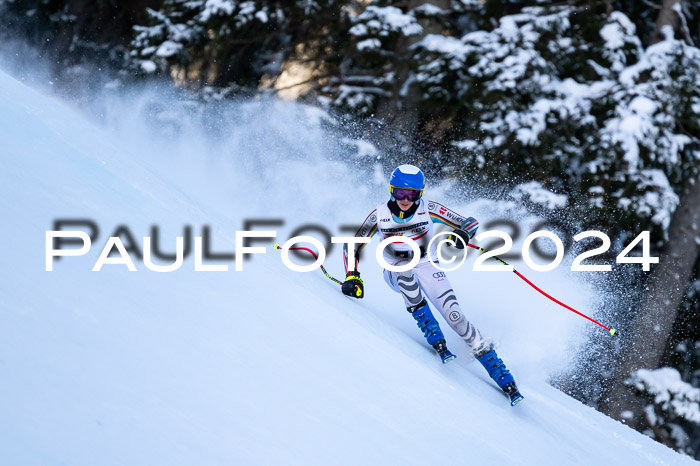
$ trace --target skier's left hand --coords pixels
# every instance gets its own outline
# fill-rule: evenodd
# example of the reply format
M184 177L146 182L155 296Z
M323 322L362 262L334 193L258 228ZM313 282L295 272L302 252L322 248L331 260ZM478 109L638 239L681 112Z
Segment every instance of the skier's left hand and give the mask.
M469 217L461 224L460 228L454 230L447 238L455 242L455 247L458 249L463 249L475 235L479 225L478 221L474 217ZM464 242L460 241L457 237L461 238Z
M465 245L469 243L470 239L469 234L465 231L461 229L454 229L447 238L455 243L455 247L460 250L465 248Z
M459 228L467 232L470 238L474 237L479 226L479 222L473 217L468 217L462 224Z

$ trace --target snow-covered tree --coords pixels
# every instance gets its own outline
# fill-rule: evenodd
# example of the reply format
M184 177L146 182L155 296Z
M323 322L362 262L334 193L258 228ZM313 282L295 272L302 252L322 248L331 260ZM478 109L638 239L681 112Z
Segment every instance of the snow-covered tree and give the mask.
M0 16L3 22L0 31L0 43L13 48L15 52L22 51L19 44L32 47L27 53L35 56L25 56L22 65L31 67L38 61L50 69L52 80L61 90L69 89L79 93L96 83L104 83L123 73L133 26L146 19L146 7L156 8L163 0L125 1L98 1L90 2L75 0L0 0Z
M415 80L420 84L426 102L432 102L431 116L445 122L433 125L444 129L443 137L453 148L453 165L468 175L478 173L484 179L536 179L579 200L578 209L586 208L584 217L599 222L607 217L624 228L655 229L661 239L668 227L685 179L697 173L698 134L698 49L672 38L644 50L637 36L634 24L622 13L566 6L555 8L526 8L520 14L501 17L498 26L491 31L474 31L460 38L430 34L415 46Z
M650 401L644 408L644 418L646 425L645 433L675 449L682 451L690 455L696 454L687 433L688 426L692 425L696 426L700 425L700 389L692 386L682 380L679 373L676 369L666 367L655 370L638 370L626 381L627 385Z
M309 62L316 62L321 55L334 53L330 46L334 41L327 39L332 30L337 30L336 23L345 21L343 7L347 0L298 0L292 1L256 0L165 0L159 10L149 10L150 25L135 27L136 35L131 44L132 64L143 74L163 74L173 76L178 84L198 88L209 85L221 88L233 85L256 89L261 86L263 79L275 79L281 72L285 60L295 54L304 55Z
M374 114L381 100L393 98L402 91L401 82L397 82L397 67L408 60L408 49L400 47L405 39L421 35L424 31L418 20L418 11L405 11L395 6L385 4L393 2L378 2L368 6L359 14L351 18L351 24L347 32L349 40L346 44L341 45L343 58L338 65L338 72L321 91L332 99L331 105L359 116L368 116Z
M664 363L678 370L682 379L695 387L700 387L700 339L698 335L700 331L700 262L696 262L693 277L686 288L683 302L679 309L669 340L669 351L665 359ZM696 452L696 459L700 450L700 425L693 424L684 427L690 439L687 448Z

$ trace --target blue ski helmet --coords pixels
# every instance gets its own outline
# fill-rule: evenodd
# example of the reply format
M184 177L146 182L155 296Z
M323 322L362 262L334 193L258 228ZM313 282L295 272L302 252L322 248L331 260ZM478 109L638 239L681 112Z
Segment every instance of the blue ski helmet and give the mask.
M390 179L390 186L391 200L394 201L403 199L407 199L416 202L422 197L425 185L425 178L423 172L417 167L409 164L405 164L398 167L394 170Z

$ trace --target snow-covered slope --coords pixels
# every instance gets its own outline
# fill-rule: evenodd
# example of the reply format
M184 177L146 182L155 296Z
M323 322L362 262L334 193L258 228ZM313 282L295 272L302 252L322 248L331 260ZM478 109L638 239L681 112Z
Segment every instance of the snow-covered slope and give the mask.
M356 176L347 164L328 160L323 151L333 147L333 137L313 124L318 115L303 107L278 103L239 104L239 117L214 148L204 137L156 138L129 121L130 104L122 110L126 123L106 132L66 106L0 73L0 214L5 221L0 236L0 464L43 465L419 464L457 465L462 464L689 464L693 462L548 386L547 373L563 366L586 321L549 303L510 274L473 273L468 265L449 276L471 319L498 343L499 352L517 378L527 400L514 409L451 332L447 338L458 359L444 367L426 344L400 301L382 282L379 266L370 258L362 266L368 298L357 302L342 296L336 286L319 273L294 273L283 266L276 251L254 257L237 273L231 260L228 272L195 272L191 254L180 270L168 273L151 272L138 260L136 273L121 265L105 265L100 273L91 271L109 234L123 224L140 241L154 224L160 227L160 249L171 252L185 224L199 237L205 224L213 227L213 252L233 252L235 230L242 230L245 218L284 218L279 238L305 222L322 223L338 235L337 225L358 223L384 194L354 184ZM101 229L89 255L57 260L53 272L45 272L45 233L58 218L92 219ZM591 297L563 272L537 275L541 287L561 290L570 304L586 309ZM342 275L338 248L325 263L333 275ZM485 216L483 203L471 206Z

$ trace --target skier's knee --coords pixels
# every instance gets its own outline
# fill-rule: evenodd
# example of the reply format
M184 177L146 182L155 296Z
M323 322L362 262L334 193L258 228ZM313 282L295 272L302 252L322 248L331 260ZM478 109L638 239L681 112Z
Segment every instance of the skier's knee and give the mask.
M427 305L427 302L424 297L418 304L412 305L407 307L407 311L412 314L416 311Z

